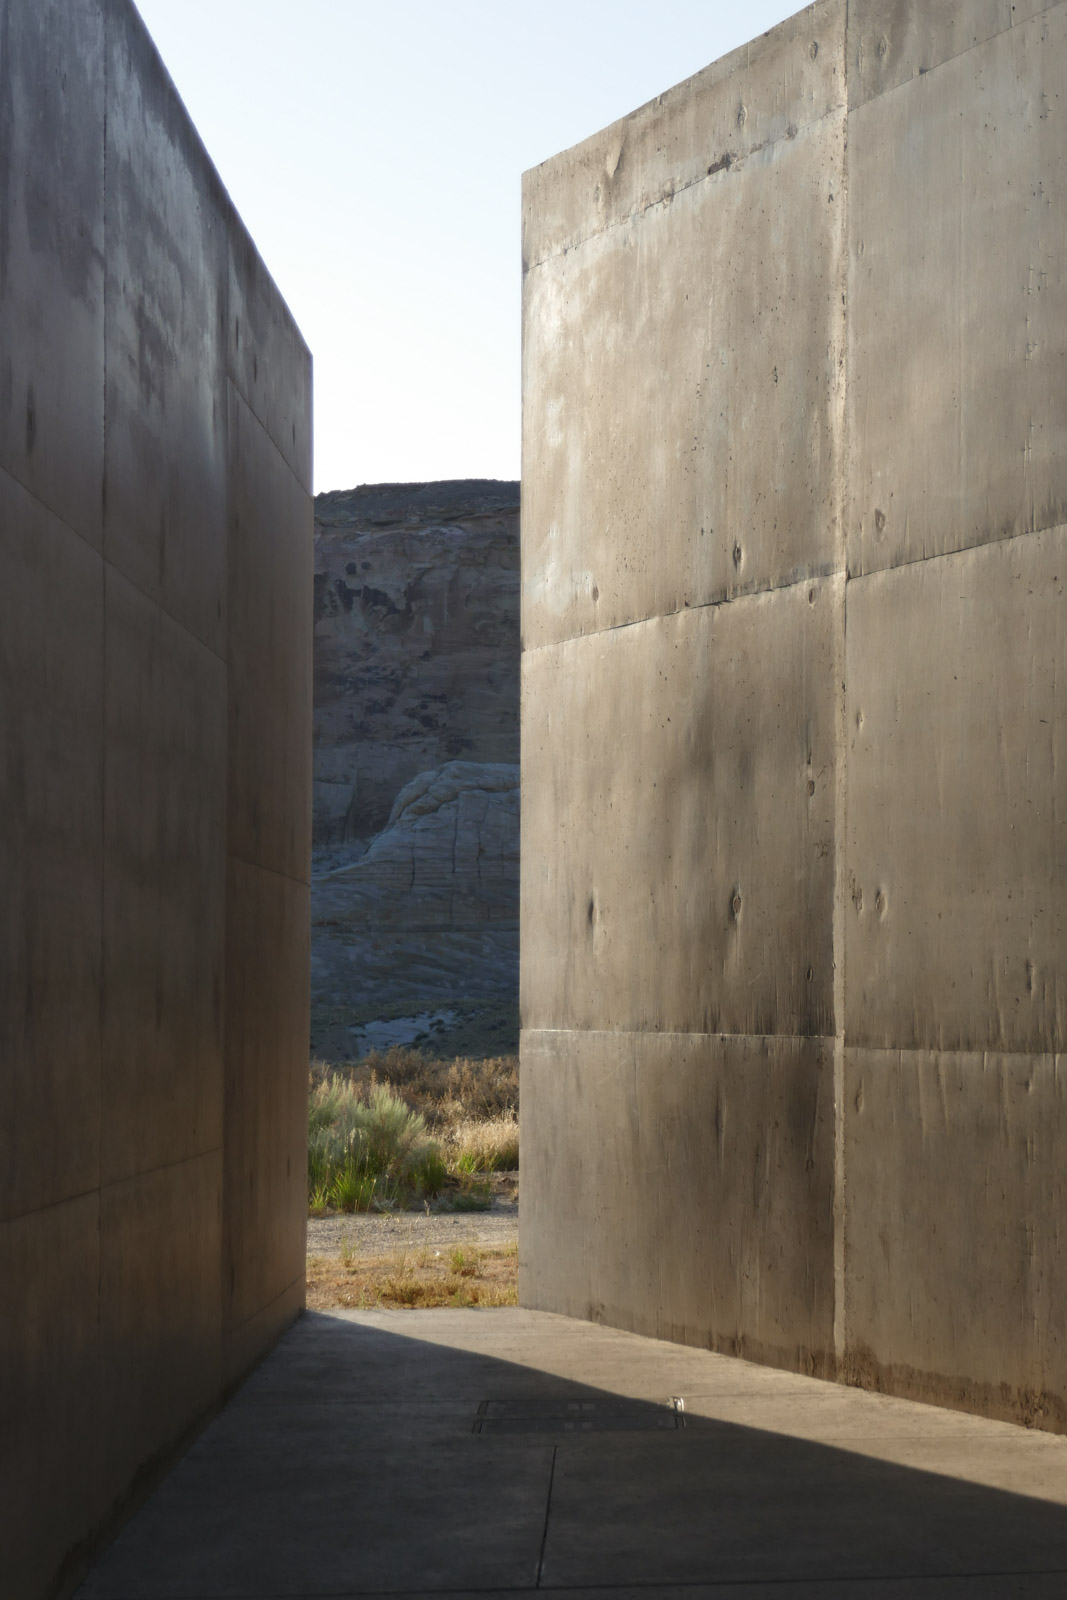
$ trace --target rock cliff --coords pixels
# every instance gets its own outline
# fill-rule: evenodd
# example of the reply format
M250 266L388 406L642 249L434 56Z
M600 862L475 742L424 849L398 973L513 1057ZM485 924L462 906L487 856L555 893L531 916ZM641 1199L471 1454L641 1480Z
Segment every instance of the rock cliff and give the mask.
M355 1055L372 1044L428 1036L443 1050L499 1050L517 1047L519 663L518 483L463 480L419 485L378 485L316 499L314 832L312 888L312 1047L333 1056Z

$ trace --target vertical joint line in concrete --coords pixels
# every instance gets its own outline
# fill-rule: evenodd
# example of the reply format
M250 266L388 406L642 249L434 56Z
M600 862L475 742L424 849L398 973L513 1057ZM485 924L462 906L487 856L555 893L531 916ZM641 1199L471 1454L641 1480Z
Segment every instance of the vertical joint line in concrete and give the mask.
M558 1446L553 1446L546 1502L546 1508L535 1584L535 1588L540 1588L542 1583L548 1530L555 1469Z
M108 274L109 270L108 159L108 122L110 89L109 14L103 14L103 113L101 154L103 271L102 278L102 409L101 413L100 554L101 607L100 612L100 832L99 970L100 976L97 1012L98 1075L97 1181L99 1189L103 1168L102 1156L105 1122L104 1081L106 982L105 940L106 928L108 727L107 624L107 551L106 522L108 387ZM102 1324L101 1267L102 1253L100 1249L101 1208L98 1202L96 1216L97 1246L96 1324L98 1340Z
M833 1235L833 1342L836 1377L843 1378L846 1352L845 1302L845 1226L846 1222L844 1066L847 833L847 792L846 773L848 736L846 666L848 566L851 467L848 401L850 218L848 91L853 0L847 0L845 11L845 114L843 131L841 185L840 323L841 352L838 379L837 424L841 434L838 458L839 486L839 535L844 579L835 645L837 676L835 687L835 865L833 910L834 994L835 1035L833 1057L834 1144Z

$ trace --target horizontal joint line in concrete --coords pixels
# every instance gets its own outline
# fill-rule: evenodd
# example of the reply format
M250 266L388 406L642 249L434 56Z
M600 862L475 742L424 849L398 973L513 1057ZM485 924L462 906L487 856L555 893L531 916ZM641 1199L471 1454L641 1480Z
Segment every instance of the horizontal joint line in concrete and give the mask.
M768 595L785 593L812 583L825 582L836 577L849 577L844 566L810 573L785 583L773 584L741 593L679 607L668 611L656 612L580 633L568 634L563 637L532 645L523 643L521 654L532 654L537 651L556 648L564 644L594 638L659 621L755 600Z
M224 1152L224 1145L218 1144L169 1161L156 1163L148 1167L134 1171L120 1178L111 1179L98 1185L101 1194L117 1189L143 1178L182 1167L215 1155L222 1156Z
M43 500L5 467L0 466L0 474L38 506L45 515L53 519L89 548L98 559L104 559L100 550L89 538Z
M59 1211L64 1207L97 1196L101 1193L103 1185L97 1185L66 1195L59 1199L51 1201L44 1205L34 1206L0 1218L0 1226L7 1224L15 1224L30 1217L41 1216L53 1211Z
M264 872L271 876L301 887L311 889L310 877L297 877L273 867L268 866L259 861L251 859L227 848L227 860L240 864L250 869Z
M110 1179L42 1205L13 1213L0 1219L0 1223L14 1224L31 1217L45 1214L122 1187L139 1179L189 1164L223 1152L223 1145L217 1145L165 1162L161 1162L129 1173L119 1178Z
M304 484L298 474L283 453L281 448L260 415L231 372L227 370L226 381L233 389L235 394L245 405L252 419L257 425L273 449L283 467L298 486L310 499L314 498L311 489Z
M1033 526L1018 532L1005 532L950 551L939 551L902 559L888 566L857 573L845 570L846 584L865 581L913 566L967 557L987 548L1019 542L1046 534L1052 534L1067 530L1067 523L1059 522L1039 527ZM1066 5L1067 0L1059 0Z
M228 1323L225 1328L225 1335L230 1338L234 1337L250 1325L260 1320L291 1293L295 1286L305 1283L306 1279L305 1274L299 1274L268 1302L239 1322ZM338 1403L331 1399L329 1403L333 1406Z
M678 196L699 184L719 179L726 180L749 159L784 144L793 144L817 131L826 123L836 118L846 120L848 113L847 104L843 101L818 118L798 128L792 136L787 133L752 147L728 166L711 173L704 172L642 204L638 203L633 210L595 230L578 236L529 264L524 270L523 276L594 239L645 216L651 211L669 205Z
M826 1042L832 1042L839 1036L835 1034L755 1033L733 1033L721 1031L691 1031L672 1029L528 1027L523 1026L519 1035L545 1034L560 1035L604 1035L616 1037L634 1037L737 1040L741 1039Z
M1022 1049L1003 1048L987 1045L961 1046L945 1046L938 1044L872 1045L850 1040L846 1036L844 1040L845 1049L889 1056L935 1055L941 1057L979 1056L983 1058L1033 1059L1039 1057L1048 1058L1054 1061L1061 1061L1067 1052L1061 1047Z
M197 632L192 629L187 622L173 613L159 597L153 595L116 563L105 554L102 557L103 565L108 568L133 589L150 605L155 607L189 638L228 671L229 665L227 658L216 650Z
M991 43L1006 33L1023 28L1064 4L1067 0L1053 0L1032 15L1017 22L1012 16L1006 26L971 44L918 73L871 96L855 107L849 107L848 117L861 114L870 106L916 83L919 79L931 76L945 66Z

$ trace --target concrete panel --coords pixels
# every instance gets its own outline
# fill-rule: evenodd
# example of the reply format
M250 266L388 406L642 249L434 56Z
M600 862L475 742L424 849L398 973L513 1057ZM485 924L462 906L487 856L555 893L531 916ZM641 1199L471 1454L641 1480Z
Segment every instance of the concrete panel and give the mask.
M226 369L231 379L309 496L312 489L312 368L310 352L239 217L231 220L229 261L227 350Z
M0 1225L0 1285L4 1286L0 1326L0 1540L4 1597L50 1595L67 1550L105 1510L114 1487L101 1478L98 1364L98 1195L93 1193Z
M899 85L924 74L1051 7L1048 0L969 0L965 3L945 4L938 0L848 0L848 103L851 110Z
M311 499L233 386L229 390L231 461L229 533L229 637L230 692L229 851L241 859L306 883L310 874L313 563L313 511Z
M226 919L230 778L244 841L275 868L307 880L310 771L311 506L283 453L310 472L310 359L219 182L130 0L0 0L0 991L0 1592L14 1600L71 1591L93 1543L131 1492L275 1336L303 1299L304 1145L308 945L306 884L270 878L271 893ZM240 1285L242 1323L233 1329L223 1246L223 1144L226 1106L251 1127L230 1130L235 1164L265 1162L234 1214L259 1229L241 1259L263 1255ZM236 359L233 368L280 437L272 444L247 409L244 449L229 450L227 344L231 278L254 332L250 376ZM227 607L228 560L238 562L239 600ZM229 541L230 504L241 517L241 538ZM226 660L232 623L237 657L232 676Z
M836 116L705 177L674 197L534 269L525 280L522 637L529 647L834 570L842 564L840 476L845 247L844 116Z
M0 470L0 815L3 819L0 878L0 1216L18 1215L87 1191L99 1182L100 1090L99 988L101 965L103 762L99 736L103 709L103 567L93 549Z
M6 820L0 858L0 1216L14 1216L89 1190L99 1181L99 978L101 971L102 653L102 558L4 473L0 471L0 812Z
M310 896L307 886L231 859L228 876L226 1026L226 1066L223 1273L223 1315L228 1337L241 1349L234 1332L297 1284L302 1305L305 1257L307 1134L307 1060L309 1021Z
M223 349L226 312L228 201L145 30L130 6L108 9L107 213L108 217L107 327L107 459L105 547L107 559L220 656L225 654L226 505L226 411Z
M36 0L33 5L5 2L0 11L0 465L96 548L101 548L104 421L104 27L99 4L70 5L64 0Z
M525 1032L521 1060L523 1213L520 1241L520 1300L525 1306L554 1310L807 1372L828 1373L833 1362L833 1045L826 1040L748 1039L669 1034Z
M219 1280L222 1201L222 1152L215 1151L100 1190L100 1276L101 1398L107 1425L101 1441L105 1482L124 1489L136 1470L173 1446L221 1390L221 1338Z
M102 1177L106 1184L219 1146L222 1134L222 1085L227 725L226 669L221 662L113 569L107 569L107 747L105 830Z
M525 653L522 694L521 1009L525 1028L628 1028L650 1031L817 1034L834 1031L832 934L837 656L844 585L833 578Z
M1067 1065L1062 1057L849 1050L845 1061L846 1261L846 1331L849 1380L1062 1431L1067 1430L1067 1340L1062 1311L1067 1292L1067 1249L1063 1235L1067 1188L1061 1157L1067 1135Z
M523 268L572 248L592 235L658 205L667 204L681 190L704 179L718 164L723 168L787 139L845 105L845 8L840 0L820 0L766 34L730 54L579 145L528 171L523 178Z
M852 458L848 551L850 573L868 572L1067 521L1067 458L1062 449L1062 419L1067 401L1067 202L1062 119L1067 101L1067 6L1059 5L849 115L849 422Z
M1067 822L1057 778L1067 734L1067 711L1061 687L1067 680L1067 529L1061 528L852 582L847 590L848 900L845 910L846 1035L851 1044L958 1049L1061 1050L1067 1036Z
M306 1285L302 1258L299 1276L271 1302L240 1324L224 1330L223 1343L223 1384L227 1390L245 1377L251 1367L268 1351L303 1312L306 1304Z
M1062 116L1067 103L1067 4L1033 0L844 0L808 12L526 177L524 263L522 1011L532 1089L524 1104L525 1203L538 1218L524 1272L540 1303L652 1330L722 1326L644 1243L629 1275L626 1252L639 1150L653 1150L664 1189L682 1193L691 1180L671 1165L671 1092L634 1071L627 1100L587 1040L630 1029L644 1041L677 1033L780 1037L834 1035L833 1336L825 1342L854 1378L1067 1429L1055 1217L1061 1201L1033 1129L1059 1127L1057 1066L1067 1027L1067 832L1058 774L1065 734L1067 518L1067 273ZM846 1048L919 1063L848 1100L841 1090ZM724 1215L736 1249L762 1213L737 1176ZM767 1117L786 1091L746 1086Z

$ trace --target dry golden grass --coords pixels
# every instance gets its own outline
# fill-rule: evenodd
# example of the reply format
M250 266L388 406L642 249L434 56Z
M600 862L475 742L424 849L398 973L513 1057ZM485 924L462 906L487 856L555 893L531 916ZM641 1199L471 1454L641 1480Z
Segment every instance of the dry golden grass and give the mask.
M459 1171L470 1173L509 1172L517 1170L519 1162L519 1128L517 1118L513 1113L484 1120L459 1121L450 1129L446 1152L451 1167Z
M337 1257L311 1257L307 1264L307 1306L314 1310L359 1309L424 1309L444 1307L496 1307L517 1305L517 1246L489 1247L466 1244L436 1248L431 1246L362 1258L348 1251Z
M419 1050L395 1046L384 1052L373 1052L356 1064L337 1064L316 1060L311 1063L312 1084L334 1074L349 1080L367 1100L376 1087L384 1086L424 1118L430 1134L442 1143L448 1156L454 1160L470 1140L472 1129L492 1127L496 1132L485 1135L484 1147L517 1162L517 1122L519 1103L518 1059L513 1055L482 1060L466 1058L442 1061Z

